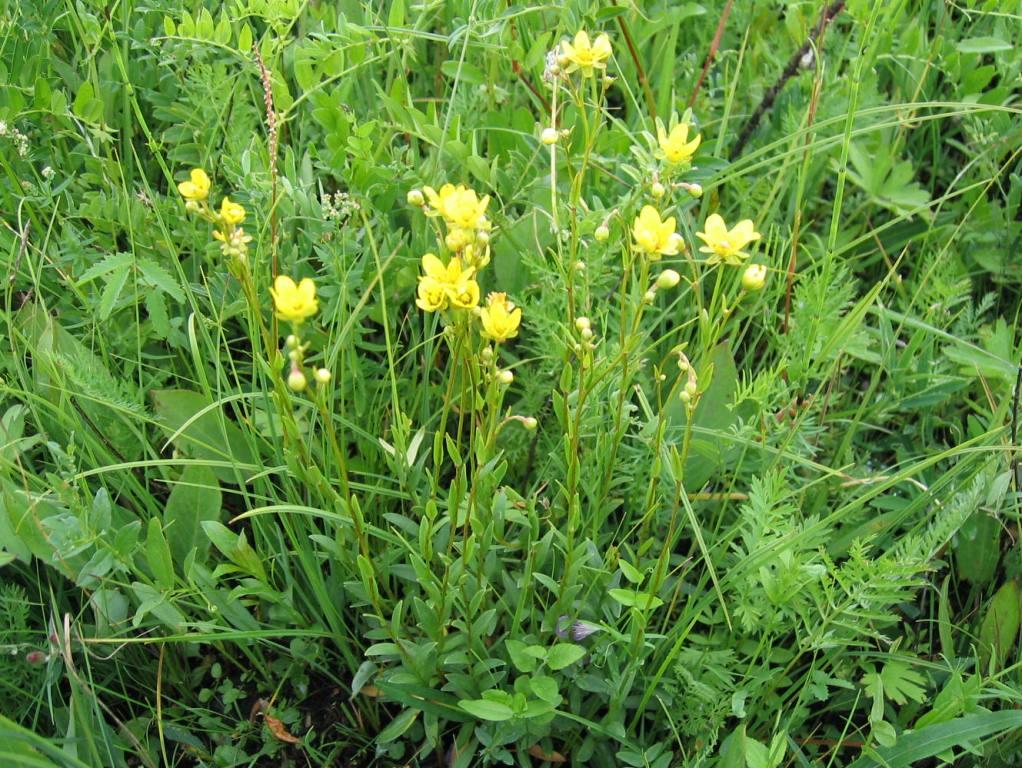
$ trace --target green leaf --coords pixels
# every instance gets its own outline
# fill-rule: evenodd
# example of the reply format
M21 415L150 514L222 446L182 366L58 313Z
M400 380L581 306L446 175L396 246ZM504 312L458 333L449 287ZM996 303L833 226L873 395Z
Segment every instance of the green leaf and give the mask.
M221 553L225 557L246 573L265 583L267 579L261 559L248 543L244 531L239 534L234 533L224 525L214 520L207 520L200 524L212 543Z
M478 700L459 701L458 706L470 714L479 719L495 722L501 722L509 720L514 717L514 712L509 705L484 699L476 699Z
M623 559L621 559L618 564L620 569L625 577L633 584L639 584L643 581L644 577L643 573Z
M117 301L126 283L131 271L130 267L126 266L120 268L111 274L108 279L102 294L98 310L98 315L101 320L108 320L113 311Z
M182 632L186 621L184 615L171 603L167 599L165 594L151 586L140 582L133 582L131 587L140 603L132 623L135 628L139 626L146 615L151 613L173 632Z
M150 259L142 258L137 261L137 266L143 280L153 287L165 293L178 302L183 302L185 298L185 293L177 279L172 276L170 272L160 265Z
M161 339L165 339L169 336L171 329L169 317L167 311L164 294L158 291L149 291L145 297L146 311L153 330L157 337Z
M394 718L376 737L375 741L379 744L387 744L394 741L404 734L413 724L420 714L420 711L415 709L406 709Z
M956 48L959 52L969 54L984 54L1007 51L1013 49L1013 45L999 38L991 36L964 39L958 42Z
M995 518L978 510L967 519L960 529L956 537L955 564L958 575L964 580L980 586L987 584L994 578L1000 559L1000 546L1001 526Z
M164 590L171 590L174 585L174 568L169 545L164 535L160 521L156 517L149 520L145 547L147 561L156 581L158 587Z
M1019 632L1022 607L1022 595L1017 581L1011 580L1002 585L989 602L979 633L979 641L980 671L985 674L989 671L996 672L1003 668L1008 654L1014 645Z
M897 732L893 725L883 720L876 721L871 721L871 736L879 744L884 747L891 747L897 742Z
M504 642L510 658L517 670L523 673L530 673L534 671L538 663L536 657L526 652L527 646L520 640L509 639Z
M664 604L662 599L644 592L633 590L620 588L616 588L608 591L609 596L616 601L625 606L638 608L641 610L653 610L660 607Z
M562 699L557 682L554 678L543 675L537 675L529 679L529 684L532 691L535 695L544 701L556 706L560 703Z
M241 429L226 417L221 408L214 405L199 393L187 390L159 390L152 393L154 409L161 420L165 430L179 451L194 458L236 462L241 472L250 472L258 467L258 463ZM238 473L228 468L216 466L212 468L221 481L238 482Z
M93 280L132 265L134 261L132 253L120 252L108 254L84 271L78 279L78 285L82 286Z
M884 695L899 705L904 705L910 700L921 703L927 699L925 687L927 682L925 677L911 668L905 661L893 660L885 664L881 673Z
M900 736L895 746L878 750L873 754L861 756L847 768L911 768L919 762L944 752L987 737L1010 732L1022 728L1022 710L1010 710L969 715L946 722L922 728Z
M163 517L166 534L174 561L181 565L193 550L197 562L204 562L208 552L210 540L202 528L205 521L218 521L221 515L222 496L216 476L208 467L193 464L186 466L178 482L174 486L168 498Z
M547 653L546 660L546 665L552 670L559 670L569 666L578 661L586 655L586 648L579 645L567 643L561 643L550 648Z

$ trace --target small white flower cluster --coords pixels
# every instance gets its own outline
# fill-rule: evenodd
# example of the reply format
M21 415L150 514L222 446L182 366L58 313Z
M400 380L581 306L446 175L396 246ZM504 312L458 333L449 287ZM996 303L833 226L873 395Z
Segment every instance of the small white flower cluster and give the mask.
M343 222L361 209L360 204L348 192L338 192L334 193L322 193L320 202L325 220Z
M0 138L8 138L16 144L18 155L23 158L27 156L29 147L29 141L27 136L14 127L8 125L6 121L0 121Z

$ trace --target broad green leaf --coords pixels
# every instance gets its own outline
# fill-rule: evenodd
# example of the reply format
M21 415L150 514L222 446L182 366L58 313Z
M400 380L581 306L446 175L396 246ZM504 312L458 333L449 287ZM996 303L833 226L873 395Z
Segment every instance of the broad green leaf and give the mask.
M509 657L516 668L523 673L530 673L534 671L538 663L537 658L533 655L526 652L527 645L521 641L508 638L505 642Z
M958 42L956 48L959 52L969 54L985 54L1012 50L1014 45L999 38L991 36L964 39Z
M379 744L387 744L394 741L400 737L410 728L421 713L418 709L406 709L394 718L376 737L375 742Z
M563 643L552 646L548 651L546 657L546 665L552 670L559 670L567 667L583 658L587 652L585 647L579 645L567 643Z
M216 476L212 470L205 466L190 464L184 470L178 482L173 486L164 511L164 523L166 535L174 561L180 565L194 549L197 562L204 562L211 542L201 526L205 521L218 521L221 515L222 496Z
M1000 545L1001 525L995 518L981 511L977 511L967 519L960 529L956 537L955 558L955 566L958 574L962 579L981 586L990 582L994 577L1000 558Z
M495 722L500 722L512 719L514 716L514 712L511 707L505 704L484 699L459 701L457 705L470 714L480 719Z
M620 588L616 588L608 591L610 597L621 604L627 607L635 607L641 610L652 610L660 607L664 604L662 599L644 592L633 590Z
M1022 611L1022 595L1017 581L1011 580L1002 585L989 602L979 632L979 641L980 671L985 674L990 670L996 672L1003 668L1008 654L1014 645L1018 636L1020 627L1020 611Z
M170 550L167 540L164 535L160 521L156 517L149 520L145 546L146 556L149 566L152 571L158 587L164 590L171 590L174 585L174 568Z
M529 683L531 689L534 694L542 700L555 706L559 704L562 699L557 682L551 677L543 675L539 675L530 678Z
M237 472L221 467L212 467L221 481L238 482L239 474L244 475L259 465L241 429L225 415L220 407L213 406L207 399L197 392L186 390L159 390L152 393L153 405L168 435L182 453L197 458L237 462L240 468Z

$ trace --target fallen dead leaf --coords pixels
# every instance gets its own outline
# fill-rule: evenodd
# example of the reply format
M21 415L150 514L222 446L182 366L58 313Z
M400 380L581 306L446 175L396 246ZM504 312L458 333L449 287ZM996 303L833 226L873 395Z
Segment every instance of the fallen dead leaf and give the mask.
M529 755L536 758L547 762L558 763L565 763L567 759L560 753L556 751L549 754L545 753L541 746L538 744L530 746L527 751Z
M267 714L263 716L266 725L273 735L280 741L293 744L299 743L300 739L289 732L281 720Z

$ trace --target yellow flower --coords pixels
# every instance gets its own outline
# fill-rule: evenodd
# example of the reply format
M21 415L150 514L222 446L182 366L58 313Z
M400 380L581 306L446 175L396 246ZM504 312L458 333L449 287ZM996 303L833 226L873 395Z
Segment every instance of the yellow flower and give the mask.
M743 250L749 243L760 239L761 235L755 231L752 220L746 219L741 221L729 230L721 216L715 213L707 218L704 227L706 232L697 232L696 236L706 243L699 251L709 254L707 264L722 262L732 265L739 265L750 255Z
M482 334L486 338L500 343L516 336L521 322L522 311L508 300L505 293L490 293L487 298L487 306L480 311L480 318L483 327Z
M316 298L316 287L314 281L309 278L304 278L297 284L290 277L283 275L278 275L271 290L278 319L296 324L299 324L318 311L318 302Z
M485 212L490 200L489 196L478 197L475 191L462 185L455 186L447 182L438 192L431 187L424 187L423 191L430 206L429 214L442 216L449 226L464 230L473 230L487 227Z
M636 246L639 250L657 258L662 255L674 255L678 253L682 245L682 240L675 230L676 223L674 216L662 221L659 212L653 207L648 205L643 207L639 215L634 221L632 233Z
M475 271L474 267L463 268L461 260L455 256L446 267L435 254L427 253L422 258L423 275L419 279L418 297L415 303L425 311L435 311L446 308L448 304L457 308L471 308L478 304L480 292L478 284L473 278Z
M444 284L429 276L422 276L419 282L417 292L416 305L426 312L434 312L442 309L446 306L448 298Z
M222 201L220 209L220 216L223 223L232 226L240 224L244 221L246 214L244 207L225 196Z
M450 299L451 305L457 308L470 309L474 307L479 303L480 293L480 289L478 283L474 280L464 280L447 288Z
M200 168L195 168L190 173L190 180L178 183L178 191L186 200L198 202L204 200L208 197L211 185L211 181L205 171Z
M690 161L701 142L701 135L697 134L690 142L688 139L690 126L686 123L676 125L667 133L663 125L658 121L657 125L658 143L665 159L672 164L680 164Z
M580 69L583 76L588 77L593 76L595 68L602 70L606 68L606 63L612 52L610 40L607 34L600 34L592 44L588 35L585 31L579 31L575 36L573 42L562 41L562 56L567 59L567 65L563 68L568 74Z

